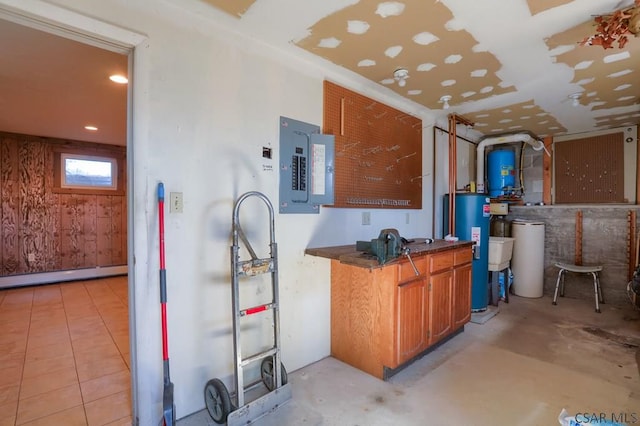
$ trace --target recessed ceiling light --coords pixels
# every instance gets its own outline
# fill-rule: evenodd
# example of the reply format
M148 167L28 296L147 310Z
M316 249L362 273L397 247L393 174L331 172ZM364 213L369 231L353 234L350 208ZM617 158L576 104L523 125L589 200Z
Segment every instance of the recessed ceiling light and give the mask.
M127 77L118 74L114 74L109 77L110 80L116 83L121 84L126 84L129 82L128 81Z
M84 126L85 129L89 131L96 131L99 129L95 126L89 125Z

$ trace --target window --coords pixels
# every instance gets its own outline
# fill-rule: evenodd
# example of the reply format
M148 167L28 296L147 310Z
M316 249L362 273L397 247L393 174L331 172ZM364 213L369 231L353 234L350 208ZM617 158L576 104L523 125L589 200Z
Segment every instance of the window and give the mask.
M57 193L63 193L105 195L124 195L126 184L126 159L123 147L110 147L102 149L86 149L82 147L76 147L61 146L53 148L53 179L52 192Z
M71 154L63 153L61 156L61 188L74 188L85 189L94 188L108 190L117 190L117 161L113 158L99 157Z

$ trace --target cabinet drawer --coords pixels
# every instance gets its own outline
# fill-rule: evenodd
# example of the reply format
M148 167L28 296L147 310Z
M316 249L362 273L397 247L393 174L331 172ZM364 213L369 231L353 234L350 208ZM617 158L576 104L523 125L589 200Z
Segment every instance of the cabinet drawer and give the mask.
M410 263L407 259L402 261L399 265L399 282L402 282L414 279L417 277L413 268ZM426 262L426 256L421 256L419 257L412 257L413 262L421 275L425 274L426 268L425 266Z
M472 260L472 251L471 247L468 247L463 249L457 250L454 253L454 265L459 265L473 261Z
M438 271L452 267L454 258L452 250L447 250L447 251L429 256L429 272L433 273Z

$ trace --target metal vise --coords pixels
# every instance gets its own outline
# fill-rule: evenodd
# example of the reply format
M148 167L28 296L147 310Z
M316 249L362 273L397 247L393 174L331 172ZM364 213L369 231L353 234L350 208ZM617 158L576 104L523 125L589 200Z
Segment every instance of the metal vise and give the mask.
M365 241L356 241L356 251L363 251L374 255L377 257L379 264L383 264L398 257L403 254L403 246L401 238L398 231L395 229L383 229L377 238L373 239L369 242Z

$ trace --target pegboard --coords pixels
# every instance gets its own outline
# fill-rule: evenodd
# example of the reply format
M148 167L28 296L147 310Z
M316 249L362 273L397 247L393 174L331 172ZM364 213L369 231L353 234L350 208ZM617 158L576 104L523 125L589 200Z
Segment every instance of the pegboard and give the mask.
M554 158L555 204L574 203L626 203L624 192L624 134L620 132L559 142L554 143Z
M422 209L422 120L330 82L324 81L324 102L323 133L335 135L335 198L333 207L350 208Z

